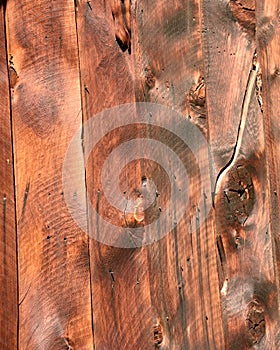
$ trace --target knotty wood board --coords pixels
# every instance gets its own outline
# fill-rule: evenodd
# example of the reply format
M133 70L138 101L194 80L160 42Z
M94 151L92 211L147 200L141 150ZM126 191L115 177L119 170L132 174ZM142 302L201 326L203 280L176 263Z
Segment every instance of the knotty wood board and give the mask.
M186 217L182 227L151 247L131 250L105 247L92 241L91 254L93 309L95 347L102 348L107 344L115 344L116 348L126 347L133 348L152 348L156 345L172 349L213 346L219 348L223 348L223 338L216 262L215 239L208 231L212 224L212 219L201 227L198 235L192 238L189 232L189 223ZM202 51L199 30L201 23L201 10L198 2L181 1L171 6L167 1L157 5L143 1L133 5L128 10L128 1L125 5L125 11L116 8L116 2L108 3L99 2L94 5L85 1L79 1L77 8L78 37L81 67L81 85L83 89L83 103L84 121L88 120L103 109L124 103L136 101L157 102L177 109L187 117L189 112L206 135ZM96 154L87 162L87 191L92 195L88 204L96 207L102 205L102 192L98 198L99 183L93 184L98 175L96 168L102 166L102 155ZM126 172L126 181L136 188L147 170L143 164L139 168L136 161L133 168ZM122 13L126 14L131 11L131 29L134 34L131 38L131 49L128 39L122 36L125 29L119 27L123 20ZM174 62L169 52L165 52L164 47L173 43L172 50L179 53L178 63ZM91 230L98 230L98 224L95 217L89 217ZM114 135L115 139L109 139L114 145L124 141L124 135ZM201 86L201 101L196 104L197 97L196 86ZM103 157L110 148L110 144L103 143ZM87 148L87 138L92 135L85 135L85 144ZM176 26L178 18L182 21ZM191 19L186 15L191 12Z
M223 337L219 296L215 246L215 238L212 234L211 227L213 223L211 214L197 231L191 234L189 224L191 215L195 215L198 222L200 213L205 209L198 206L194 195L199 192L199 184L192 184L190 188L190 206L187 210L188 215L175 230L149 249L152 278L155 282L152 295L154 304L162 322L163 332L167 346L174 350L179 347L186 348L223 348ZM163 104L173 108L178 111L186 118L190 118L201 130L206 136L207 132L205 120L206 114L203 58L201 36L202 14L201 3L197 1L165 1L156 4L148 1L139 2L136 14L137 24L136 55L137 65L137 100ZM201 168L200 173L203 184L207 183L208 172ZM168 320L164 320L164 313L172 315ZM208 151L201 147L200 153ZM211 201L210 195L205 201ZM195 208L196 212L192 212L191 208Z
M279 1L256 1L256 17L257 29L256 33L257 45L262 73L263 114L265 134L265 149L267 157L268 178L269 200L270 204L269 217L269 231L272 237L272 252L274 260L275 274L277 277L275 298L278 302L277 310L279 315L279 261L279 203L279 144L280 140L279 127L279 82L279 56L280 52L279 39L280 35L279 16ZM278 326L275 330L275 347L279 348L280 344L279 335L279 316L277 316Z
M279 86L279 3L272 0L257 0L231 1L227 0L121 1L52 1L8 0L4 22L4 6L0 7L1 39L1 101L1 194L2 198L0 251L1 309L0 347L7 349L28 349L182 349L279 349L279 241L278 234L279 202ZM87 197L87 208L96 208L100 214L122 225L136 225L134 218L109 206L101 189L101 168L106 157L119 145L134 138L152 138L164 142L184 159L191 184L186 214L176 229L154 244L142 247L120 248L107 246L93 239L101 227L99 219L89 210L82 213L88 224L87 232L83 232L73 220L66 205L62 180L62 168L65 154L72 137L82 125L108 108L135 102L157 103L177 111L200 130L208 141L211 152L210 170L202 167L198 174L181 140L163 130L134 125L105 135L88 160L83 158L87 152L92 134L86 129L81 132L81 139L73 162L81 176L73 186L73 198L83 201ZM150 220L156 217L170 194L168 182L157 163L141 159L127 164L118 179L125 198L132 199L153 175L160 194L155 206L147 213ZM203 205L198 205L199 175L212 195L205 196ZM196 156L207 159L208 149L201 146ZM207 218L203 220L207 204L214 205ZM190 217L195 217L196 231L191 232ZM105 119L99 131L101 136L108 123ZM111 167L118 171L121 156ZM111 186L111 196L118 192L116 186ZM8 40L6 53L5 36Z
M138 348L153 349L153 322L154 312L152 308L150 293L150 276L146 273L149 265L146 249L124 249L103 245L91 239L91 265L92 299L94 327L94 339L96 349L120 348ZM135 101L133 66L133 56L128 54L128 39L115 23L112 14L114 10L116 22L123 22L120 4L100 1L90 4L86 1L79 1L76 10L81 73L81 82L84 123L104 109ZM86 168L87 192L89 196L89 206L98 207L99 194L98 170L101 162L105 160L102 156L94 155L88 159ZM114 139L110 138L103 145L105 154L110 149L110 145L123 142L124 134ZM139 161L131 170L131 180L135 186L139 179ZM98 229L98 224L94 217L89 217L89 230L91 234ZM124 41L124 53L116 41L116 31ZM88 147L90 135L85 132L85 148ZM101 209L105 215L107 209Z
M278 323L277 280L273 258L273 238L270 231L269 204L270 193L267 182L267 175L265 145L263 126L262 101L256 85L261 82L261 72L254 78L252 94L250 94L251 71L259 62L258 51L255 57L256 47L254 25L250 20L255 7L252 1L244 1L242 9L239 2L213 1L205 2L203 11L204 17L203 39L206 65L206 88L209 134L209 140L213 158L213 184L220 176L221 184L215 194L216 231L220 273L221 300L223 307L223 315L226 344L227 349L247 349L257 344L261 348L276 348ZM241 122L248 102L245 126ZM235 6L239 6L239 12L235 12ZM240 12L245 17L239 17ZM216 13L220 13L219 19Z

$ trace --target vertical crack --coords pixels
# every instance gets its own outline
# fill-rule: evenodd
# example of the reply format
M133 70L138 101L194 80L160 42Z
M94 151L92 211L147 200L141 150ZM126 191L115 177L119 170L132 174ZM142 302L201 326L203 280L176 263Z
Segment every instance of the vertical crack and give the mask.
M252 96L254 89L255 91L256 81L259 69L259 65L258 62L255 62L255 54L254 54L252 66L248 77L247 84L243 100L240 121L238 129L237 136L235 144L231 158L228 162L218 173L214 187L213 200L213 207L215 207L215 198L220 189L222 181L228 171L232 168L236 161L240 151L247 119L249 106Z

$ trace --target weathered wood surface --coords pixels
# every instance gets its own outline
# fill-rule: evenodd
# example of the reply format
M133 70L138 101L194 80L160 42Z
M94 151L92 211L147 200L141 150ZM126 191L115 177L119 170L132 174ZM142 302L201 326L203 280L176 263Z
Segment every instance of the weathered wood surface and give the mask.
M279 241L279 193L280 189L279 174L280 167L279 160L280 131L279 114L280 110L279 83L280 29L279 18L279 13L280 1L266 1L259 1L256 8L257 28L256 34L257 44L257 50L259 54L260 65L262 73L262 87L263 115L265 135L265 146L266 160L268 172L268 191L270 208L269 213L269 224L268 231L270 234L272 242L272 252L274 259L274 272L277 277L275 288L275 298L278 302L278 307L274 311L275 322L277 321L277 327L274 334L274 343L275 348L280 348L279 329L279 299L279 277L280 259L279 250L280 246Z
M0 194L1 201L0 218L1 225L0 230L0 349L16 349L17 345L17 326L18 322L17 291L17 254L16 235L15 212L14 189L13 161L10 104L9 81L6 47L4 11L4 6L0 3L0 97L0 113L1 117L0 128Z
M272 0L181 0L153 2L146 0L49 1L9 0L0 9L1 101L1 174L0 185L2 198L0 247L1 349L175 349L276 349L280 348L279 321L279 171L279 65L280 53L279 20L280 2ZM159 140L173 150L183 161L190 183L185 216L173 231L155 243L145 246L132 246L123 249L117 238L114 243L119 247L103 244L94 238L114 236L109 228L102 232L101 216L110 221L117 227L140 227L159 217L167 205L171 190L171 180L155 160L135 159L119 169L127 154L120 154L110 167L113 172L119 174L118 183L110 185L110 197L117 196L119 185L127 203L141 201L141 192L154 191L151 180L157 185L157 199L149 209L130 214L126 207L118 209L111 205L102 186L102 166L111 153L123 143L139 138ZM156 103L176 111L198 128L209 142L211 162L195 168L194 157L180 138L168 131L176 126L172 120L162 129L141 124L123 127L103 135L115 114L104 117L97 133L101 140L87 159L95 132L85 126L102 111L120 105L139 102ZM84 201L87 195L87 209L81 212L88 231L84 232L73 219L66 205L62 177L63 162L72 137L77 132L81 133L73 162L80 176L69 190L74 202ZM195 156L199 159L208 159L208 148L202 145ZM138 143L130 153L142 151ZM199 199L201 186L204 190L202 205ZM175 201L171 211L173 216L179 203ZM209 204L213 208L204 220ZM140 113L139 107L132 111Z
M254 1L230 2L211 1L204 4L204 24L203 33L205 52L205 61L207 65L206 82L209 139L213 161L213 171L214 199L216 218L216 233L220 272L221 302L223 306L223 316L226 344L226 348L233 349L249 348L256 344L263 348L277 348L275 334L277 334L278 324L277 276L273 259L273 236L270 231L269 204L270 191L268 187L263 123L261 86L256 90L256 85L261 83L261 69L257 72L259 60L255 36L255 21L251 20L255 10ZM216 13L220 13L219 19Z
M120 348L153 348L153 313L150 292L150 281L147 273L148 259L146 250L124 249L105 246L92 239L90 246L91 266L92 296L94 339L95 349ZM87 1L79 1L77 8L77 23L81 73L81 82L84 122L103 110L114 106L135 101L133 75L133 60L129 52L129 32L124 26L121 1L110 2L96 1L91 7ZM104 156L92 154L87 163L87 191L89 195L89 206L97 207L99 202L104 203L99 197L100 179L100 165L105 160ZM109 142L110 138L103 145L105 154L109 154L111 145L122 143L125 135L117 135L113 143ZM90 217L89 228L91 234L98 229L98 223L94 217ZM85 148L89 144L89 140L92 136L85 132ZM132 179L135 183L139 174L132 168ZM105 216L107 208L100 208Z
M54 2L41 0L36 2L24 1L8 1L6 10L12 103L13 139L14 143L18 247L19 293L19 349L89 349L93 347L90 292L88 237L74 224L63 199L62 180L62 165L66 150L73 134L81 123L81 110L75 13L72 1Z
M151 268L150 279L154 281L155 285L152 290L152 295L155 309L161 321L163 337L163 345L171 349L184 348L223 348L224 343L221 316L221 306L219 302L218 278L216 262L215 239L211 227L213 222L212 215L198 228L194 235L190 228L190 218L193 214L198 222L205 209L198 205L196 195L199 191L200 183L194 183L190 186L188 214L171 234L156 244L148 248ZM201 33L202 20L201 3L197 1L163 1L157 4L146 1L138 2L136 14L136 32L139 36L134 39L136 50L137 101L146 101L163 104L175 109L187 118L189 115L192 120L207 135L205 119L206 115L204 73ZM208 172L201 168L200 173L202 183L206 188ZM166 312L168 316L168 322L164 317ZM205 201L211 201L210 195ZM208 150L201 149L202 154ZM187 174L191 178L191 171Z

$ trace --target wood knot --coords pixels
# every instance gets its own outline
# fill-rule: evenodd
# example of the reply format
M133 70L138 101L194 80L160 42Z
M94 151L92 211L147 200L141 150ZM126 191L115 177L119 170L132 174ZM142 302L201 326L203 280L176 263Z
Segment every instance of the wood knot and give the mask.
M206 115L206 109L205 105L206 99L206 92L204 78L200 77L197 83L193 85L189 92L188 97L188 101L192 110L201 115L204 116Z
M248 339L251 345L256 344L258 344L264 336L265 334L265 314L263 306L256 300L253 300L248 306L248 308L246 320L246 328Z
M238 224L244 225L246 221L253 209L255 201L255 193L253 181L251 176L249 172L245 166L238 166L232 169L228 176L228 180L224 188L223 195L223 204L224 214L228 223L232 225Z
M160 347L162 345L163 341L163 333L162 326L158 323L156 323L153 328L154 340L154 344L156 347Z
M255 0L241 0L243 1L235 0L230 0L229 6L233 16L235 18L242 28L244 30L249 34L254 37L255 33L256 22L255 13Z
M145 68L145 82L149 89L152 89L155 85L155 78L153 73L151 67L150 68L149 66Z
M272 74L271 75L271 80L274 81L275 79L280 77L280 71L279 67L275 67L275 68Z

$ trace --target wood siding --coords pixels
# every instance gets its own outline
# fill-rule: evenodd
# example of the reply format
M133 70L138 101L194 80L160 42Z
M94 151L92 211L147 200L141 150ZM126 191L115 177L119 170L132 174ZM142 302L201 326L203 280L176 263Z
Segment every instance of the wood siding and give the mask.
M0 349L146 350L158 348L175 350L280 349L279 287L280 259L279 225L280 167L280 41L280 0L107 0L35 0L0 0L0 343ZM117 173L119 184L107 182L111 198L118 197L119 186L126 203L139 203L131 215L126 207L119 209L108 203L102 180L102 166L118 146L134 140L155 140L163 145L157 151L164 154L164 145L176 153L186 169L189 183L186 209L179 223L175 220L182 199L172 200L170 214L177 225L159 239L164 227L158 227L150 244L135 244L128 247L117 237L111 247L103 242L117 233L100 223L101 217L120 228L141 230L162 215L172 194L172 183L180 192L183 185L176 177L174 168L171 179L157 160L150 159L138 143L132 151L143 152L143 157L130 160L127 153L118 155L111 167ZM128 124L109 130L116 110L126 104L132 113L141 114L141 106L160 105L177 114L206 140L193 153L176 132L180 127L172 117L163 127L152 127L152 122ZM142 191L157 194L153 204L142 212ZM79 175L70 184L72 189L65 188L65 178L71 169ZM68 203L84 203L76 219ZM105 113L96 133L89 125ZM70 150L74 151L68 168L65 163ZM118 164L124 164L122 157L128 157L124 169L118 169ZM100 140L91 140L101 134Z

